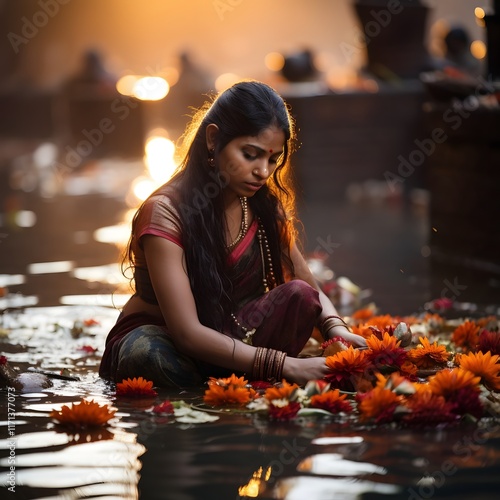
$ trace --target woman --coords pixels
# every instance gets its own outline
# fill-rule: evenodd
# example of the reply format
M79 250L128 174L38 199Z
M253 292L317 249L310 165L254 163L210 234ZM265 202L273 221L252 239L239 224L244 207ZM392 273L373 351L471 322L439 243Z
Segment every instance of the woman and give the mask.
M117 323L108 336L100 370L101 376L119 381L127 377L142 376L161 386L185 386L203 383L208 376L227 376L232 372L241 373L252 379L288 380L301 384L324 377L328 372L324 358L296 358L317 325L327 339L339 335L357 346L366 344L363 338L350 332L325 294L320 290L295 242L294 198L289 179L290 157L294 135L292 121L282 98L266 84L250 81L235 84L198 112L184 137L186 152L182 163L174 177L146 200L135 215L127 256L133 269L136 292L125 306Z

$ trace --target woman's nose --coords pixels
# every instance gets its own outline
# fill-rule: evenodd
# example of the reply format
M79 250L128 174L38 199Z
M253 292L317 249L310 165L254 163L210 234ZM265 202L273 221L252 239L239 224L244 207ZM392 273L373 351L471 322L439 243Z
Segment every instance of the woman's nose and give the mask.
M269 165L267 160L261 160L258 165L253 170L254 175L265 179L269 177Z

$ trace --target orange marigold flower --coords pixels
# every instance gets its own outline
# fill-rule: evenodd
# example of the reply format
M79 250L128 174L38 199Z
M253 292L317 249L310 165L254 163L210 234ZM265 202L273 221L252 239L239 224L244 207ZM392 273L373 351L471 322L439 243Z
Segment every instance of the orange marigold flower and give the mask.
M323 409L332 413L336 413L343 412L348 413L352 411L352 407L349 401L345 401L347 396L345 393L341 395L338 389L334 389L320 394L313 395L310 400L310 406L314 408L318 408Z
M368 348L367 355L368 359L376 366L379 368L383 366L391 366L400 367L406 359L407 355L406 351L400 347L401 342L395 337L386 332L382 333L382 339L380 339L375 335L370 336L366 340Z
M498 375L500 371L500 365L498 362L500 355L493 355L489 352L478 352L476 353L470 353L461 355L458 361L461 368L468 371L481 378L481 383L491 390L498 391L500 390L500 376Z
M447 402L443 396L436 395L427 389L418 391L407 400L406 405L411 412L404 415L402 420L408 425L420 427L425 426L434 426L438 424L454 422L458 418L457 414L453 411L454 407L453 403Z
M359 397L358 398L358 409L360 413L360 421L366 421L373 420L378 424L388 422L393 419L394 411L401 402L402 398L392 391L388 389L377 387Z
M489 316L483 317L476 320L476 324L481 328L487 329L491 327L495 327L498 326L498 319L495 315L491 315Z
M210 377L208 384L208 388L205 392L204 397L204 403L214 406L231 405L244 405L251 401L255 395L255 391L250 387L248 387L248 381L243 378L245 377L238 377L233 373L229 378L218 378Z
M400 367L400 370L401 374L407 377L411 380L415 380L418 369L416 365L407 359Z
M337 388L350 391L354 390L358 380L369 373L372 366L368 358L365 350L360 350L356 349L351 346L347 350L338 352L334 355L325 358L326 365L330 368L330 373L324 378Z
M153 382L147 380L142 377L134 378L130 380L130 378L122 380L122 382L116 384L116 396L135 397L141 397L156 396L157 392L153 388Z
M450 353L446 351L445 346L439 345L436 340L431 346L429 339L425 337L419 337L420 345L408 351L408 359L418 367L422 369L434 368L438 365L442 365L446 363L450 357Z
M393 391L399 394L413 394L416 390L415 385L407 378L403 376L396 372L393 372L387 377L380 373L376 375L377 381L375 387L388 389Z
M83 400L78 404L72 403L71 406L64 405L60 410L54 410L50 413L50 417L55 420L58 424L75 430L79 429L102 426L108 422L114 415L117 409L110 409L108 405L100 406L97 402Z
M356 320L357 321L365 321L373 317L375 313L375 308L373 307L366 307L355 311L352 315L352 319Z
M284 378L281 383L277 386L269 387L271 388L266 389L264 396L266 400L270 402L274 400L293 400L295 393L299 387L296 383L292 384L288 383Z
M429 378L429 388L434 394L441 395L448 399L450 395L463 388L472 388L479 391L478 385L481 379L472 373L461 368L455 368L442 370Z
M463 324L459 326L453 331L451 339L455 344L457 346L461 347L464 351L475 350L476 347L479 341L479 335L480 327L476 323L472 321L466 320Z

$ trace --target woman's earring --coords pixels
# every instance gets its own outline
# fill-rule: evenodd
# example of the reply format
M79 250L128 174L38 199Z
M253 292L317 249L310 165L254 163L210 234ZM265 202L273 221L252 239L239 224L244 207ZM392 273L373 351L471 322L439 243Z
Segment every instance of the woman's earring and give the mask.
M208 164L211 169L213 169L215 168L215 164L214 153L215 152L214 148L212 148L209 150L208 159Z

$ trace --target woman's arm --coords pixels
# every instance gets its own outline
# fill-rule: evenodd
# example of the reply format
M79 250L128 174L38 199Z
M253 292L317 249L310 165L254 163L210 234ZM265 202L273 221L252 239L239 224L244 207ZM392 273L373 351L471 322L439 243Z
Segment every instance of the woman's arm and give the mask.
M149 235L144 237L144 249L152 284L163 316L174 343L179 350L189 356L229 369L251 373L255 352L254 348L220 333L201 324L198 318L195 301L191 291L190 283L185 269L184 250L176 244L164 238Z
M323 308L319 320L320 325L328 316L339 316L339 314L331 301L322 290L312 273L304 257L295 244L293 244L290 254L295 270L296 277L306 282L318 291L321 304ZM321 333L327 338L331 338L339 336L350 342L355 346L360 347L366 346L366 340L361 336L351 333L347 326L342 325L340 320L328 322L331 326Z
M196 307L185 268L184 250L171 241L155 236L144 236L144 249L153 287L164 319L177 349L189 356L229 369L251 374L256 352L256 348L206 327L199 322ZM321 379L329 372L323 357L302 359L287 357L283 367L283 376L288 380L302 385L312 379Z

